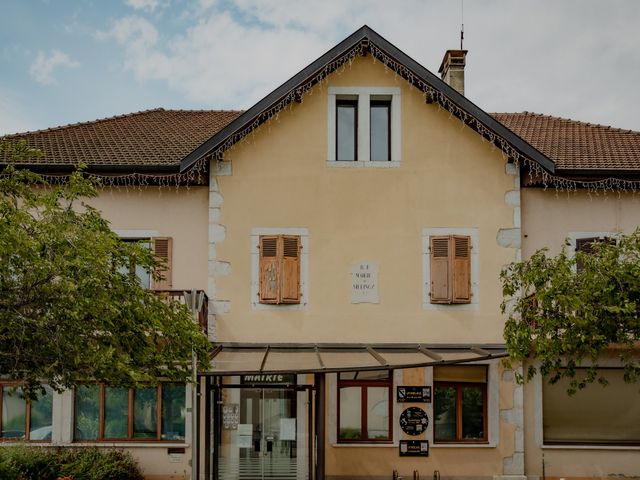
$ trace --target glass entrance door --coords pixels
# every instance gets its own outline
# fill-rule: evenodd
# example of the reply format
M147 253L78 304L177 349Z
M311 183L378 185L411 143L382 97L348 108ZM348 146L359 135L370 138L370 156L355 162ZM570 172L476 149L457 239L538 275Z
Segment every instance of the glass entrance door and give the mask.
M220 432L218 448L218 480L254 480L281 479L304 480L308 479L307 437L306 424L307 392L286 388L222 388L223 414L226 405L227 412L235 410L237 417L237 423L230 422L224 423Z

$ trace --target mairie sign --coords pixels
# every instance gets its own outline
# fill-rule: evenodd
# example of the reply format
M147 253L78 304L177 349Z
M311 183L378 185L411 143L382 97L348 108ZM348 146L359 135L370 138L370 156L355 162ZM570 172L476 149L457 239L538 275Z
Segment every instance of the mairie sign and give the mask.
M245 384L259 385L260 384L295 384L295 374L251 374L247 375L242 375L242 383Z

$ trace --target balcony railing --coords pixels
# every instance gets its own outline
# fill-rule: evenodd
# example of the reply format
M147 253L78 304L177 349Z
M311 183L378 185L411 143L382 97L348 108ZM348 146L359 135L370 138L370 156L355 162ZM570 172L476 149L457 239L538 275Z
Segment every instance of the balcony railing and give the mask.
M206 294L201 290L197 290L198 295L201 291L204 295L204 298L201 309L198 312L198 323L203 333L206 335L208 334L208 298ZM183 290L156 290L154 291L160 295L172 298L174 300L178 301L183 304L185 304L186 300L184 295L185 291Z

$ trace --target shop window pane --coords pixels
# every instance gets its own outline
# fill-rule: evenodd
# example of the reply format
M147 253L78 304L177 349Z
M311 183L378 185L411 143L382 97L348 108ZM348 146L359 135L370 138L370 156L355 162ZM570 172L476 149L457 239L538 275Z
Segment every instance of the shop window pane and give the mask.
M462 431L463 439L480 439L484 438L484 399L482 387L462 387Z
M31 402L30 425L30 430L29 439L35 441L50 441L52 430L52 416L53 390L48 385L44 385L45 394L39 394L37 400Z
M26 412L26 403L25 399L21 397L21 389L19 388L14 391L12 387L5 385L2 389L3 400L2 405L2 425L1 436L4 438L10 438L19 439L24 438L25 434Z
M370 107L370 157L371 161L389 161L390 143L389 135L390 129L390 101L372 101Z
M164 440L184 440L185 436L185 386L181 384L162 384L162 434L161 438Z
M370 439L384 439L389 438L389 389L386 387L367 387L367 437Z
M435 438L439 440L456 440L456 402L457 392L455 387L440 386L435 388L435 419L434 426Z
M624 371L620 369L602 369L597 372L610 383L604 387L598 384L590 385L570 396L566 393L570 382L564 378L552 386L543 379L543 421L544 443L552 444L640 445L640 402L639 385L635 383L628 384L624 380ZM586 374L586 369L577 369L577 378L582 379Z
M345 440L356 440L362 438L361 411L361 387L342 387L339 392L340 398L340 415L339 438Z
M157 434L157 388L151 387L149 388L140 388L135 390L134 395L134 438L156 438Z
M129 388L115 388L107 387L105 390L105 413L104 438L111 439L119 439L128 437L128 416Z
M337 103L337 116L336 155L336 160L343 161L356 161L356 130L357 108L357 101L341 101Z
M75 440L96 440L98 436L99 406L99 395L100 391L98 385L85 385L76 388L75 409L75 429L74 436Z

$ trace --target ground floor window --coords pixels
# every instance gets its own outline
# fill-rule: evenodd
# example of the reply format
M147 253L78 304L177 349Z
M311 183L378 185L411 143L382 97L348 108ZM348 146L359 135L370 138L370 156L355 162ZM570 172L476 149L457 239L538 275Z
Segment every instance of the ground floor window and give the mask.
M14 385L0 384L0 439L7 440L50 441L52 429L52 403L53 393L51 388L47 385L43 386L44 392L39 394L37 400L27 400L23 398L21 388Z
M434 432L434 441L438 443L455 442L487 442L487 366L450 366L434 367L434 407L435 411Z
M185 441L185 384L162 383L157 386L137 388L124 388L93 384L80 386L75 391L74 441L114 440L163 441Z
M392 440L392 430L391 426L392 412L391 392L392 388L392 379L390 371L372 372L362 371L358 372L345 372L339 373L338 382L338 442L387 442Z
M606 387L596 383L588 386L571 396L567 395L568 381L562 380L551 386L543 380L542 392L543 396L543 435L545 444L640 445L640 395L637 384L628 384L624 382L624 369L598 369L598 374L609 382ZM578 377L586 375L586 369L576 369Z

